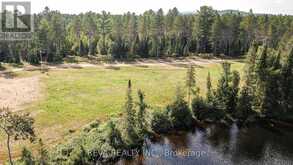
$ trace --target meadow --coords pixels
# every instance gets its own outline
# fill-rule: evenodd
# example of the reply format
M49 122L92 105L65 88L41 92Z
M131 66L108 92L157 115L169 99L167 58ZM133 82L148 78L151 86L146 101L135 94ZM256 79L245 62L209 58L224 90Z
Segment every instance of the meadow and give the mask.
M58 143L63 142L68 138L74 137L85 125L95 120L105 121L112 116L120 115L123 111L123 106L125 101L127 84L128 80L132 79L134 100L137 100L137 90L140 89L145 92L146 101L151 107L151 109L159 109L164 108L167 104L171 102L174 96L176 87L180 86L184 87L187 68L184 66L141 66L135 65L133 66L109 67L93 67L74 69L50 70L49 72L42 74L38 71L18 73L17 75L21 77L34 76L39 76L41 83L41 96L38 100L27 106L24 112L29 112L35 120L35 127L38 137L43 139L46 145L51 146ZM204 95L206 90L206 79L209 71L211 75L213 87L215 87L221 72L221 63L212 63L214 64L200 65L196 67L197 84L200 89L201 94ZM232 60L232 70L236 70L243 74L244 62ZM21 147L17 145L14 149Z

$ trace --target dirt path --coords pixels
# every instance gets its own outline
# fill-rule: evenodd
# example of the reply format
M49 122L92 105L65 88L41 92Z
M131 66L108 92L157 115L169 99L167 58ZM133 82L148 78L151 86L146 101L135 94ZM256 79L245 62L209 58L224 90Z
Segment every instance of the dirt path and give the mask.
M9 107L10 110L15 111L22 110L25 105L37 100L40 94L40 86L39 77L35 76L34 77L22 78L15 78L9 79L0 77L0 106L3 107Z
M51 65L44 65L43 68L50 69L60 69L75 68L96 67L107 67L112 66L116 67L131 66L153 66L174 67L180 67L185 66L190 64L197 65L201 66L216 63L220 63L224 60L215 58L211 59L205 59L197 57L191 57L193 58L188 58L176 59L172 58L158 59L140 59L129 62L114 61L110 62L106 62L80 63L70 63ZM7 73L13 72L26 71L34 70L38 70L42 67L36 66L27 66L23 68L16 68L5 71L0 71L0 76Z

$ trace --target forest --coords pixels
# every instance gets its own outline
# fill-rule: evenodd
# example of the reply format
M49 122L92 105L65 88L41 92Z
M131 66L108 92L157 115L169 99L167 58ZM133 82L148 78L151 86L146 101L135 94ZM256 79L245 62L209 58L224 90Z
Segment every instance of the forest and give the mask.
M150 10L139 15L129 12L122 15L112 15L108 12L104 11L100 13L89 12L76 15L62 14L58 11L51 10L46 7L43 12L34 15L35 30L32 40L26 42L10 41L12 42L0 41L0 61L4 62L19 63L22 61L26 61L32 64L38 64L41 59L48 62L61 62L65 56L72 55L83 56L108 55L115 59L132 59L138 57L154 57L159 58L169 56L178 57L202 54L211 54L215 56L223 55L233 57L245 55L249 49L253 41L259 44L267 43L268 47L276 49L279 48L284 49L287 43L292 41L291 37L293 32L293 17L289 15L254 14L252 10L248 13L233 10L221 11L217 11L207 6L203 6L195 13L185 14L181 13L175 8L165 13L162 9L156 11Z

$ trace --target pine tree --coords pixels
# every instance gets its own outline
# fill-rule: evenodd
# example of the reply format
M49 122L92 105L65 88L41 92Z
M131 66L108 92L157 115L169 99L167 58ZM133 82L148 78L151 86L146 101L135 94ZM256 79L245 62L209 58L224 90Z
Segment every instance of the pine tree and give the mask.
M98 32L100 33L101 37L100 41L98 45L100 52L102 55L106 55L108 52L108 46L106 40L107 35L111 32L111 26L110 13L108 13L104 11L102 11L102 13L98 21Z
M231 93L229 101L228 110L234 112L236 109L237 104L238 100L239 85L240 81L240 76L239 72L235 71L233 71L232 74L232 78L231 82L232 80L231 89Z
M212 103L213 99L213 94L212 85L211 81L210 72L208 72L207 81L206 87L207 89L206 98L208 102L208 103Z
M144 99L144 93L140 90L139 89L138 94L139 102L137 103L138 105L139 110L138 108L137 118L138 122L137 121L139 131L141 136L142 135L147 131L146 111L146 110L148 106L145 102Z
M196 78L194 66L191 63L187 71L186 83L187 91L187 96L189 105L191 105L191 103L192 95L196 95L198 94L198 90L199 90L196 86Z
M134 107L133 102L132 93L131 84L131 80L129 80L128 83L127 93L125 107L125 124L126 130L125 130L126 135L125 135L127 139L126 139L129 145L134 145L136 144L137 136L135 128L136 127L136 123L135 116L136 116Z
M228 113L234 113L236 107L238 94L239 89L239 85L240 79L239 74L237 71L233 71L231 74L231 64L226 62L225 62L223 63L222 64L223 72L221 77L219 80L215 95L214 104L216 107L216 108L227 112Z
M221 18L217 13L215 19L215 20L212 26L212 38L213 54L215 55L219 55L221 53L222 47L222 31L224 27L223 28L223 24Z
M269 76L268 75L268 67L267 63L268 59L267 52L267 46L265 45L258 51L257 56L257 60L255 68L256 76L256 88L255 93L256 99L254 107L258 110L263 111L264 113L265 109L264 109L265 104L264 102L266 95L265 96L266 90L266 81Z
M245 74L245 82L248 87L253 87L251 88L255 89L256 81L255 83L256 77L255 78L256 74L255 71L257 56L258 46L255 41L251 44L251 46L246 57Z
M197 26L198 24L197 30L198 48L198 52L203 53L210 53L211 49L211 30L214 19L214 11L211 7L203 6L200 9L199 13L198 11L198 15Z
M250 87L244 86L241 91L240 94L237 106L237 117L238 117L244 120L249 116L249 114L253 112L253 99L254 99L252 91Z
M107 130L107 140L106 138L107 143L115 149L121 149L119 148L123 147L124 143L119 130L113 120L110 120L107 124L108 129Z
M287 112L292 112L293 110L293 73L293 48L291 48L291 49L288 56L287 57L284 65L281 71L282 77L282 85L283 103L284 111Z

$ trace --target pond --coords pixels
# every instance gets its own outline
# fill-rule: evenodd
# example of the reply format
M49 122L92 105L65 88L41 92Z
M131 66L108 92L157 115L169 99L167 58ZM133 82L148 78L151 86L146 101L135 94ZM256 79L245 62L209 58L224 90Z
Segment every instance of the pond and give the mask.
M239 129L235 124L228 128L217 125L211 125L204 129L196 128L191 132L185 133L178 133L162 137L158 140L154 141L148 140L146 142L146 146L142 155L137 156L131 160L121 160L116 164L123 165L135 165L139 164L150 165L192 165L196 164L207 165L220 164L218 165L235 164L251 165L258 164L279 164L284 165L289 164L293 164L293 132L288 130L273 131L259 126L255 126L247 128L243 128Z

